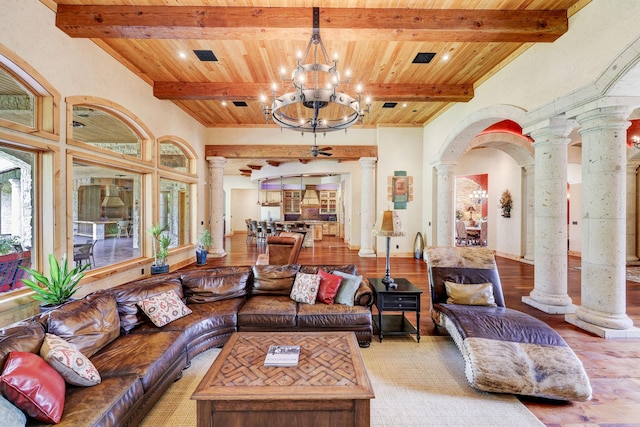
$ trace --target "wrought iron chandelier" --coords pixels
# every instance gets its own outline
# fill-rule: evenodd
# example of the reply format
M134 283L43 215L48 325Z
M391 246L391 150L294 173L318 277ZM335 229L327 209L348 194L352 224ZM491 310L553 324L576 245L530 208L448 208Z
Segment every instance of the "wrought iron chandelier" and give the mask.
M346 80L342 80L337 68L337 57L330 61L320 36L319 27L319 8L313 7L313 33L304 53L298 56L297 66L293 71L290 79L286 79L284 69L281 74L283 84L288 82L294 87L293 91L277 96L277 83L272 86L273 102L268 104L266 96L262 96L262 109L267 123L270 119L283 128L295 130L302 132L324 133L348 128L358 122L362 123L365 114L369 113L371 101L368 97L365 101L365 107L362 109L362 88L358 85L356 98L339 91L338 86L342 83L349 84L350 78L348 71ZM313 56L313 62L304 64L311 52ZM323 63L319 63L319 53L323 58Z

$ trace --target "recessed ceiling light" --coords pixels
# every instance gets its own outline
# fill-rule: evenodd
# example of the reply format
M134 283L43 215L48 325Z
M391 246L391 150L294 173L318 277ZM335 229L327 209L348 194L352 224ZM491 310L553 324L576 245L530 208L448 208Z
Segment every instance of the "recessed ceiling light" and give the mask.
M187 58L187 57L186 53L182 52L179 52L179 57L183 59Z
M227 102L226 101L222 101L222 106L226 106L225 107L227 106Z
M431 52L420 52L422 53L418 53L412 62L415 63L422 64L426 64L430 63L433 58L434 58L436 54Z
M200 61L205 62L218 62L217 58L214 53L210 50L195 50L193 51Z
M450 59L450 55L448 54L444 54L441 59L443 60L441 61L448 61Z

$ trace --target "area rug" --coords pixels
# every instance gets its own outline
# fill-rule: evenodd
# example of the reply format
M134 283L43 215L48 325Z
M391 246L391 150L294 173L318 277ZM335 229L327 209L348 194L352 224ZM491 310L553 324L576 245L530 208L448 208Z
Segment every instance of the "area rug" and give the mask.
M361 350L376 397L371 402L371 427L474 426L545 426L530 411L513 396L479 392L469 387L464 376L464 362L451 338L425 336L418 344L413 337L397 337L387 338L381 343L374 341L370 348ZM219 352L219 349L212 349L194 358L191 367L185 371L183 377L172 385L144 420L141 426L196 426L196 403L189 398Z

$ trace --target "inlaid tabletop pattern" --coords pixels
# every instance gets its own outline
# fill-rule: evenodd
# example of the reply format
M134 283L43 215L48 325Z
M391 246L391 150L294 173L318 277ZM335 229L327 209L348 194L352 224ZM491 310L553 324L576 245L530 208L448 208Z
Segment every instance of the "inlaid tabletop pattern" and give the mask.
M345 335L268 335L245 335L238 338L211 385L216 386L319 386L353 386L357 385L354 366L350 353L350 347ZM271 367L263 366L264 358L270 345L300 345L301 349L298 367Z

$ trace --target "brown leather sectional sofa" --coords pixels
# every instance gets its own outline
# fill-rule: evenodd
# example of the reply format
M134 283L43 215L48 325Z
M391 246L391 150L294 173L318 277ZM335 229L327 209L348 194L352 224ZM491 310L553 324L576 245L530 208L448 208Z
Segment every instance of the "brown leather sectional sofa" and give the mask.
M64 410L60 426L133 426L139 423L195 355L210 348L223 345L234 331L354 331L361 346L368 346L372 336L372 321L370 309L375 295L365 279L356 293L354 306L298 303L288 298L296 272L316 273L319 267L328 272L337 270L357 275L356 265L328 266L257 266L208 268L173 273L141 280L97 292L48 312L14 324L0 330L0 367L4 364L10 352L15 351L38 353L46 332L60 336L73 343L85 354L91 354L90 359L101 375L102 383L91 387L66 386ZM135 302L174 289L193 312L160 328L156 327L138 307ZM31 419L28 425L44 425Z

